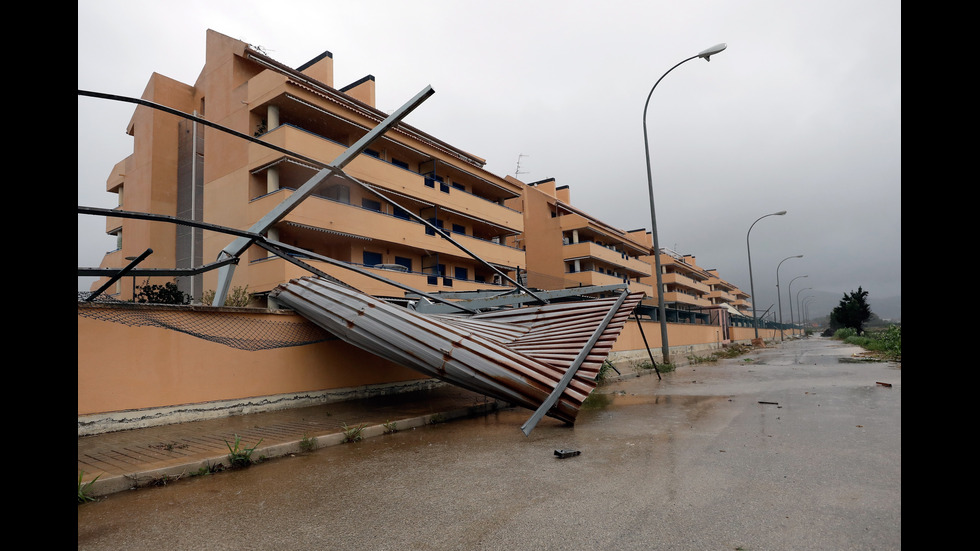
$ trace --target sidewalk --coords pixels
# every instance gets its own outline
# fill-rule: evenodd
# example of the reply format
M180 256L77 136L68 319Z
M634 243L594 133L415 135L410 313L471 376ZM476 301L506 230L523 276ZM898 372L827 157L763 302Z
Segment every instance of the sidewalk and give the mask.
M303 451L300 442L314 442L317 448L344 443L344 427L364 426L360 436L367 438L384 434L386 423L401 430L462 417L481 415L506 407L507 403L447 384L434 389L271 412L259 413L78 437L78 470L83 473L82 484L95 480L87 493L92 496L102 496L138 487L165 483L221 465L228 467L229 444L234 448L236 436L240 438L239 449L254 448L252 460L269 459Z

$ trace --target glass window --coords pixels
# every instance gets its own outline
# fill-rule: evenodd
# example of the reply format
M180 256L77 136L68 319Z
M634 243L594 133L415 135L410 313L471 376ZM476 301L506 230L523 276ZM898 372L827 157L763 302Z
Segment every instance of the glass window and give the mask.
M364 250L363 253L363 264L367 266L372 266L383 263L383 258L381 253L372 252Z

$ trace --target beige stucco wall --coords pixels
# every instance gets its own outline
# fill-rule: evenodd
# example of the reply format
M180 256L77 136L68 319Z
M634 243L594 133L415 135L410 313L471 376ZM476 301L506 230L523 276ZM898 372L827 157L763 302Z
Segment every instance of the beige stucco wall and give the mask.
M155 424L191 420L196 414L199 418L237 413L245 406L254 411L263 403L267 409L301 406L365 393L365 389L383 393L390 387L418 384L429 379L421 374L365 353L337 339L307 345L254 351L241 350L173 330L154 327L140 327L83 316L78 317L77 405L81 431L82 421L111 430L134 428L132 419L140 418L139 426L145 426L147 418L156 417ZM228 314L227 316L248 319L260 318L285 322L302 322L295 313ZM209 313L207 308L198 308L202 321Z
M103 320L114 310L133 313L133 306L79 305L77 353L77 403L80 435L244 413L313 405L330 401L381 394L441 384L421 374L379 358L336 339L305 345L254 351L241 350L173 330ZM673 364L683 364L687 354L722 347L718 326L670 323L668 329ZM648 358L644 335L657 362L661 361L659 323L643 322L643 335L634 320L626 324L610 358L616 363ZM201 318L199 327L216 326L209 318L217 311L234 321L263 321L306 323L299 315L290 312L232 308L182 307L181 315ZM753 328L734 328L736 342L750 342L754 335ZM778 337L778 332L760 329L760 337L770 340ZM139 304L135 310L154 308Z

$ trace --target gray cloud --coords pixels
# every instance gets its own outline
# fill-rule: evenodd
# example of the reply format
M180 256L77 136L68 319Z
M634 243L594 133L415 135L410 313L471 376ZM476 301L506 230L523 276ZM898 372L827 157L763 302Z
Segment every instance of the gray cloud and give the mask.
M272 57L295 68L325 50L333 52L338 87L370 73L376 76L378 108L393 110L430 83L437 93L411 115L407 122L488 160L487 169L501 175L514 174L519 154L525 182L553 177L571 189L572 204L622 229L650 228L642 129L643 104L654 82L678 62L722 41L729 47L710 61L692 60L668 74L653 93L648 121L660 244L695 256L702 267L719 269L723 277L749 290L745 233L754 220L770 211L787 210L788 215L761 220L751 233L753 279L760 310L776 302L775 268L782 258L805 254L781 266L780 283L806 273L806 286L835 298L862 285L873 299L901 294L901 5L895 1L873 0L808 3L761 0L682 3L664 1L526 2L377 1L368 3L295 1L272 4L249 1L199 3L182 0L161 4L108 0L80 4L78 14L78 88L139 97L152 71L192 84L203 66L205 30L209 28L264 48ZM124 131L133 108L79 97L79 205L110 206L114 198L103 190L110 167L132 150ZM79 266L96 266L113 242L104 235L104 221L79 216Z

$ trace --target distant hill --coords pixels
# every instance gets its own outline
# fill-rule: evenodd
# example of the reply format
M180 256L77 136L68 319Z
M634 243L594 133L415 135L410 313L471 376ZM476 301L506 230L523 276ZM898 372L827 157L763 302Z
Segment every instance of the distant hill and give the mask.
M820 319L825 322L830 312L839 305L843 293L815 292L812 299L808 303L807 314L812 321ZM868 301L874 315L883 320L901 322L901 296L896 296L880 298L869 294ZM783 302L783 318L788 324L790 321L790 306L787 301ZM793 304L793 321L799 321L799 314L798 304Z
M897 322L901 322L901 296L886 297L878 299L868 296L868 302L873 313L883 320L888 320Z

